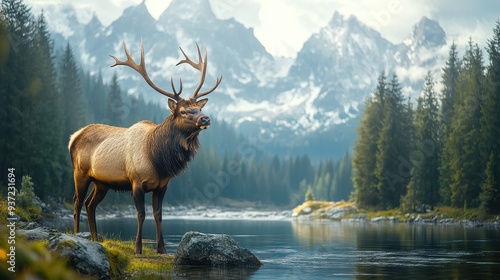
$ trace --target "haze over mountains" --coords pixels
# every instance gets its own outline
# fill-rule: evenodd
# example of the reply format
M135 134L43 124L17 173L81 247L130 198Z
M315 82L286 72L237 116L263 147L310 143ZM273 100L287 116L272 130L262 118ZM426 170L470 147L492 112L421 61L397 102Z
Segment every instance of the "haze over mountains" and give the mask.
M192 58L196 58L196 42L207 48L209 60L206 87L211 87L217 76L223 75L223 82L211 96L206 111L212 116L229 122L245 134L260 134L271 142L269 146L286 153L307 153L319 157L343 155L351 147L356 136L355 129L364 100L373 90L381 71L398 74L405 93L415 98L420 92L423 78L428 70L438 73L447 54L446 35L438 22L424 17L409 32L408 38L398 44L392 43L353 16L347 17L335 12L327 25L308 39L295 59L272 57L254 35L253 30L232 19L220 20L214 14L208 1L201 0L191 1L174 0L157 21L150 15L144 3L127 8L122 15L108 26L103 26L95 15L90 15L85 19L79 19L73 7L65 5L44 7L44 13L54 34L56 49L60 49L69 41L85 69L94 73L100 72L107 80L116 72L122 87L130 94L141 95L146 99L166 103L165 97L155 92L131 69L124 67L108 68L113 62L109 55L125 58L122 41L126 42L137 62L140 56L140 40L144 42L147 68L151 78L162 87L170 90L170 76L176 81L182 77L184 88L183 97L189 96L199 80L199 73L187 66L174 67L182 57L179 46Z

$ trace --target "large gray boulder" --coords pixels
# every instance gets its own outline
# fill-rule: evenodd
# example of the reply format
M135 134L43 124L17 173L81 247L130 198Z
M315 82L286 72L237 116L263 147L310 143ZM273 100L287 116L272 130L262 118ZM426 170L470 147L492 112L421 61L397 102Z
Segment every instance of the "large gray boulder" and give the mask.
M184 235L177 249L174 261L174 265L188 265L205 266L228 267L258 267L262 265L258 258L247 249L240 246L234 239L227 235L223 234L207 234L191 231Z
M74 235L62 234L55 234L49 240L49 244L47 248L56 252L68 260L68 264L80 273L89 276L100 279L111 279L110 274L110 265L105 253L104 247L100 244Z

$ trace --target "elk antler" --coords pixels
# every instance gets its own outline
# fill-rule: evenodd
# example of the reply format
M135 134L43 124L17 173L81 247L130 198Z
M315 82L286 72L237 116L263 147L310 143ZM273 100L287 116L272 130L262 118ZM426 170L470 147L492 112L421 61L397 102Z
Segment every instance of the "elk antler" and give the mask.
M180 47L180 49L183 54L185 58L177 63L176 66L183 63L187 63L193 67L201 72L201 76L200 81L193 94L192 97L193 98L197 99L210 93L216 89L220 83L222 79L222 75L221 77L217 77L215 85L209 90L203 92L199 92L204 83L206 73L207 65L207 51L205 46L205 53L204 60L202 60L200 49L198 44L196 44L197 48L198 56L198 63L194 63L185 53Z
M137 64L131 56L126 46L125 41L123 41L123 45L124 49L127 59L126 61L121 61L114 56L110 55L115 61L115 64L110 67L113 67L119 65L124 65L130 67L139 73L150 86L158 92L164 95L177 101L183 100L180 96L182 89L182 80L180 80L180 88L179 92L177 92L174 85L173 78L171 78L171 84L173 91L173 93L162 89L155 85L151 80L148 75L146 68L144 56L144 47L141 39L141 59L140 64Z

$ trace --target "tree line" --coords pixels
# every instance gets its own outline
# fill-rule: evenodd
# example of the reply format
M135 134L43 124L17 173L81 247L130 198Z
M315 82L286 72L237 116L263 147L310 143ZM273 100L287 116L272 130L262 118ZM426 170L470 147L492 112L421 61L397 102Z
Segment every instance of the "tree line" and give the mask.
M483 214L500 213L500 20L493 28L493 36L487 42L488 64L485 66L482 50L470 39L466 46L464 56L460 58L455 43L451 45L446 65L442 68L441 89L438 94L435 82L430 72L426 75L423 89L416 103L416 108L401 92L401 87L395 74L389 80L384 72L379 76L378 84L372 95L365 102L365 108L358 130L358 137L354 149L353 164L354 198L360 207L372 209L387 209L400 207L407 211L414 211L438 205L446 205L461 208L479 208Z
M0 159L1 171L14 166L18 177L29 175L33 179L35 193L43 200L58 203L62 201L71 202L74 191L72 169L67 147L70 135L88 123L104 123L112 125L127 127L141 120L150 120L156 123L162 122L169 113L165 106L145 101L140 93L137 97L126 94L121 88L116 74L109 82L105 81L101 73L93 74L80 68L69 42L63 50L54 50L53 43L43 14L37 17L33 16L29 8L20 0L6 0L1 3L0 20L0 128ZM307 188L311 187L318 199L338 200L347 199L353 188L351 180L351 159L349 153L339 160L326 160L314 163L307 155L294 157L278 157L261 145L237 132L229 124L215 120L211 127L200 135L201 149L185 173L171 182L166 198L169 203L216 203L221 199L252 202L263 205L289 205L302 201ZM121 193L111 192L102 203L128 203ZM0 185L6 185L6 172L0 172Z

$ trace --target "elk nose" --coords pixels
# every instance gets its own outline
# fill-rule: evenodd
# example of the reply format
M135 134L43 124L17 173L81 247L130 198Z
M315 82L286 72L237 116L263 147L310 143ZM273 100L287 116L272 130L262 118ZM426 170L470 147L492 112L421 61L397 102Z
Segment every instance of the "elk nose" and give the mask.
M209 117L205 116L201 118L200 121L202 125L210 125L211 121Z

